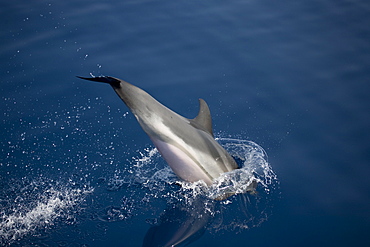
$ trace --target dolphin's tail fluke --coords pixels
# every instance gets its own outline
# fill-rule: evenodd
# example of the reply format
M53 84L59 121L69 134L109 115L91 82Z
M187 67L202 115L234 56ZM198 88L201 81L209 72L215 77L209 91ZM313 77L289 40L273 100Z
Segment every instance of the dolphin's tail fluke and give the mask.
M114 87L119 87L121 82L120 80L113 77L106 76L92 77L89 78L77 76L78 78L91 81L99 82L108 83Z

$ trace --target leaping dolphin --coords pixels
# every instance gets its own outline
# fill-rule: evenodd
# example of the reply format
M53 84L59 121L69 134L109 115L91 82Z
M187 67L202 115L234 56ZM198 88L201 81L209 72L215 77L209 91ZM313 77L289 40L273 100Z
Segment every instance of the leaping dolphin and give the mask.
M217 178L223 173L239 168L235 161L219 143L214 140L211 115L208 105L203 99L199 99L200 109L198 115L193 119L188 119L176 113L164 106L143 90L123 80L112 77L106 76L87 78L77 76L82 79L110 84L118 95L128 107L134 115L143 129L171 168L178 177L188 182L194 182L202 180L209 186Z

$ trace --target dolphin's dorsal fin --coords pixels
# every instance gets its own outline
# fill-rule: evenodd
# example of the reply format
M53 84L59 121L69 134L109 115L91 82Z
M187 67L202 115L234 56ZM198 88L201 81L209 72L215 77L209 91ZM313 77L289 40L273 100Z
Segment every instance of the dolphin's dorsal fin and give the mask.
M207 132L213 136L212 121L210 112L209 108L207 104L203 99L199 99L199 103L200 107L199 112L196 118L190 120L192 125Z

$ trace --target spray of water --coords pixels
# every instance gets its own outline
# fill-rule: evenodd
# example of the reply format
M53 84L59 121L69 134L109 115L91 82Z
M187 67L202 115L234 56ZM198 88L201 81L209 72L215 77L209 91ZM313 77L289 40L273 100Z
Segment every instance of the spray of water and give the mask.
M87 187L79 189L68 186L63 186L50 183L46 184L45 180L41 182L33 181L26 184L20 181L21 186L9 186L7 191L3 191L2 200L2 206L0 213L0 246L10 245L27 235L42 229L53 227L57 220L63 218L67 222L72 222L79 204L82 202L86 195L91 193L92 189ZM12 191L14 198L3 196Z

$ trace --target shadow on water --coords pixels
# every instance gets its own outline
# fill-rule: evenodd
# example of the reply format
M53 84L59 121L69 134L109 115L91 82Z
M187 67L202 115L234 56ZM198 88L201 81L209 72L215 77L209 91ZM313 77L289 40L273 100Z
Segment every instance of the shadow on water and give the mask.
M200 238L206 230L208 224L212 221L213 211L216 202L203 198L196 198L189 206L183 203L177 204L169 204L160 217L158 224L156 224L149 229L146 234L143 243L142 247L153 247L176 246L184 246L193 242Z
M166 208L159 217L152 225L146 233L143 242L143 247L159 247L186 246L196 241L202 237L205 232L217 233L230 230L237 231L241 231L259 226L268 219L271 212L271 205L266 197L264 198L256 194L252 195L250 193L234 196L224 201L219 201L207 198L203 196L198 196L189 201L175 202L168 204ZM228 219L232 214L232 220Z

